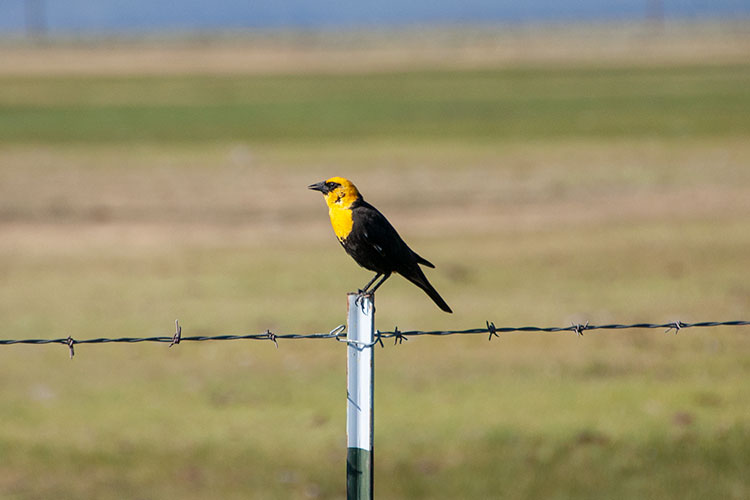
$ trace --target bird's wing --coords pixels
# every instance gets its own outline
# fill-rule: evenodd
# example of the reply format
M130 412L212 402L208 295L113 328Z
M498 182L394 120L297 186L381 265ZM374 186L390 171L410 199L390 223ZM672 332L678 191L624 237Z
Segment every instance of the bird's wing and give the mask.
M421 262L431 266L431 264L411 250L383 214L364 201L356 210L354 216L361 225L363 241L382 257L393 264L394 270L400 267L398 263L407 265L415 262Z
M367 229L362 229L362 236L365 242L370 246L380 255L385 257L386 255L384 248L376 241L375 235L371 236Z

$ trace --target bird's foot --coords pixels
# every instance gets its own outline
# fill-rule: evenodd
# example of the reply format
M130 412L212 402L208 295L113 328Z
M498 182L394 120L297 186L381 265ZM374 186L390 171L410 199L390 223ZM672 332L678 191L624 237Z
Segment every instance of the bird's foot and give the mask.
M364 308L365 304L364 299L367 297L372 297L372 293L370 292L365 291L361 289L358 289L355 300L355 305L358 307Z

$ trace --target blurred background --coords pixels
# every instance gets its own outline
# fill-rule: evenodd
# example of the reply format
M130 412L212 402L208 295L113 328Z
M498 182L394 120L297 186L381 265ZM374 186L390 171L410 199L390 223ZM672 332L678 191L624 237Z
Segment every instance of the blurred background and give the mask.
M185 335L327 332L346 319L345 295L370 278L343 253L332 233L322 198L305 186L335 175L349 176L416 250L438 266L427 275L456 313L444 315L422 292L397 276L378 291L377 329L441 329L514 326L749 319L750 305L750 5L745 1L567 1L317 2L4 0L0 5L0 313L3 338L77 338L171 335L177 317ZM551 334L505 334L498 338L421 338L376 351L375 491L380 498L741 499L750 497L750 337L745 327L683 330L676 335L658 330ZM77 346L73 361L63 345L0 347L0 497L10 499L341 498L345 496L345 346L334 341L238 342Z

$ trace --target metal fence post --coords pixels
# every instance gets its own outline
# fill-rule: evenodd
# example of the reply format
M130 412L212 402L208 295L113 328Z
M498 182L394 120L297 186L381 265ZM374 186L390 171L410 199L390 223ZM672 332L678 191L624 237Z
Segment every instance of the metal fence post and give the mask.
M361 296L354 293L348 293L347 348L347 499L373 499L373 429L374 425L373 408L374 366L374 304L373 297L369 295Z

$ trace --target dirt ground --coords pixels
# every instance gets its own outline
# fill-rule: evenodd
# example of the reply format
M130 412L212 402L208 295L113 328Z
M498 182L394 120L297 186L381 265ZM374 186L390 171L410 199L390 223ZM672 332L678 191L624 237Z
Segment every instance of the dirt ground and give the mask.
M459 69L529 65L602 64L606 65L649 64L660 65L725 64L746 62L750 51L750 29L744 21L711 23L694 23L684 22L656 25L644 23L574 25L533 25L392 31L301 33L239 33L233 36L155 37L145 40L112 39L92 40L72 38L54 43L30 43L18 40L0 43L0 75L60 75L89 74L108 75L151 74L259 74L316 72L327 73L413 70L422 68Z

